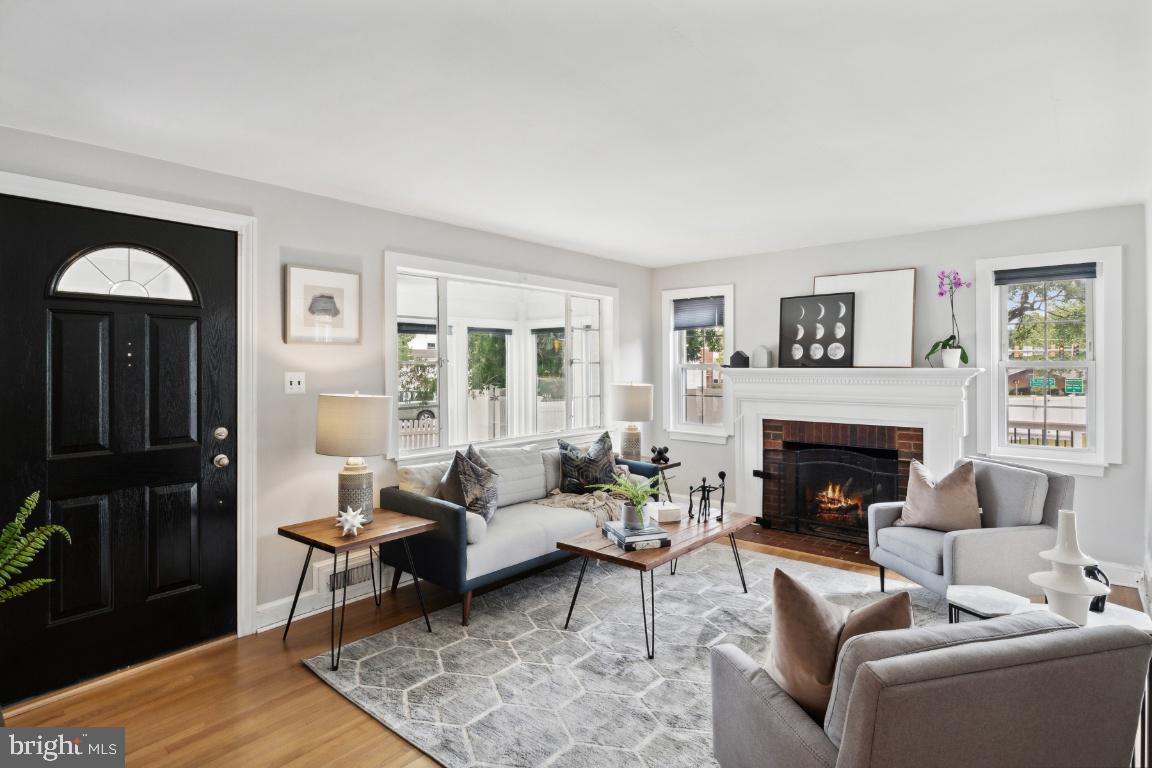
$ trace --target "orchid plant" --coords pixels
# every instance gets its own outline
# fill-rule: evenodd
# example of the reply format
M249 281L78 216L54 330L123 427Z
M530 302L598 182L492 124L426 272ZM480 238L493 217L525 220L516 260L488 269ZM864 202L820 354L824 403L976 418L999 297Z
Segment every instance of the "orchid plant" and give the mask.
M944 349L959 349L961 362L967 364L969 360L966 350L960 343L960 335L955 310L955 295L958 290L972 287L972 282L964 280L957 270L941 270L938 274L938 297L948 297L950 308L952 333L947 337L935 342L924 357L931 362L931 356Z

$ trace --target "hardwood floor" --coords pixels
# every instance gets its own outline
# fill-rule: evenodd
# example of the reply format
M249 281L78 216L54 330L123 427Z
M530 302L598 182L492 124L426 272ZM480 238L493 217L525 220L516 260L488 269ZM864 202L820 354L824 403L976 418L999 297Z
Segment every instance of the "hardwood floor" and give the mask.
M244 638L227 638L57 693L14 706L5 712L9 726L65 725L126 726L128 766L219 766L255 768L266 766L433 766L437 764L344 699L305 668L299 660L328 650L329 616L325 613L295 621L287 642L282 642L279 629ZM411 585L385 595L378 609L370 598L348 605L345 638L350 641L419 617L419 609ZM877 572L874 566L742 540L740 547L857 572ZM424 594L432 610L451 604L459 598L428 585ZM1136 589L1117 587L1110 598L1120 604L1140 608Z

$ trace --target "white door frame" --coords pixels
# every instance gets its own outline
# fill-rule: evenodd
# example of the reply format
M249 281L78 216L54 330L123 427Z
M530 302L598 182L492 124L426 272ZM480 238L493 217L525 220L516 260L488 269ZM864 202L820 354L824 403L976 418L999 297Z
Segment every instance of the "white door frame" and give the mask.
M251 216L68 183L0 171L0 193L237 232L237 392L236 455L234 464L237 474L237 634L243 636L255 632L256 590L256 480L257 476L256 373L256 218Z

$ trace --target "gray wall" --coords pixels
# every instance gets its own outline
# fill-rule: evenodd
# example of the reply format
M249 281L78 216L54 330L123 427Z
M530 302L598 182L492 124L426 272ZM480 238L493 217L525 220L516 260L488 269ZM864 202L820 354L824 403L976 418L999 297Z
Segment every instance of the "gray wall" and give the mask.
M750 351L761 343L777 349L779 298L811 293L814 275L917 266L915 345L918 366L931 342L950 333L947 301L936 296L936 272L953 267L970 279L977 259L1113 245L1124 247L1124 349L1132 351L1124 359L1124 464L1110 468L1104 478L1078 478L1076 494L1083 548L1099 559L1136 566L1143 563L1146 405L1145 371L1147 274L1145 252L1145 215L1143 206L1133 205L873 240L712 261L658 269L652 279L651 338L661 338L660 293L663 289L735 283L735 348ZM668 441L663 424L651 425L660 444L671 446L671 456L686 463L677 473L674 491L684 491L689 481L734 468L733 445L717 446L684 441ZM957 315L968 352L975 354L973 291L967 289L957 296ZM653 343L652 369L660 372L660 343ZM975 451L975 410L973 406L969 450Z
M341 459L314 454L315 393L356 390L383 392L383 250L389 248L556 277L625 287L618 313L619 351L616 373L623 380L649 380L647 338L635 330L647 328L650 270L586 255L397 214L101 148L0 128L0 170L252 215L257 218L259 251L257 316L258 372L258 602L264 603L291 595L304 550L275 535L279 525L320 516L332 507ZM300 263L362 272L363 304L362 343L356 346L285 345L281 339L281 264ZM283 395L283 372L306 371L308 395ZM392 469L377 458L377 484L389 482Z

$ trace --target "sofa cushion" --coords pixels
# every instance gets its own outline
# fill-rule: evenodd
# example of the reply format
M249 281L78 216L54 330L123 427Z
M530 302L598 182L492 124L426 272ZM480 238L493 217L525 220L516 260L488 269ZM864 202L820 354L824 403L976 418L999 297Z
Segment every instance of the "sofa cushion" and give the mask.
M561 454L562 479L561 490L567 493L585 493L595 489L591 486L613 483L615 475L615 459L610 434L605 431L592 445L584 449L563 440L557 441Z
M838 749L843 737L850 696L858 669L863 663L901 655L1005 638L1044 634L1050 632L1076 628L1075 624L1050 612L1035 611L986 620L858 635L846 641L841 648L833 681L831 699L824 721L825 733Z
M830 699L839 648L848 638L861 633L910 627L912 623L911 601L907 592L895 593L867 606L852 610L831 602L814 590L795 580L779 567L773 574L773 599L774 613L771 634L772 655L766 669L775 681L815 720L822 722Z
M483 516L472 512L466 512L466 540L469 545L479 544L486 535L487 523Z
M879 547L926 571L939 575L943 575L943 547L946 534L944 532L908 526L883 528L876 534Z
M479 453L498 476L497 482L498 494L497 505L501 508L528 501L540 499L547 495L545 467L539 446L532 445L521 447L497 448L480 448Z
M897 526L905 525L942 531L948 531L981 528L981 520L973 464L969 461L962 462L943 478L934 478L920 461L912 460L910 469L907 494L901 517L893 523Z
M450 461L438 462L406 466L398 468L398 483L400 490L428 497L436 497L442 480L451 465Z
M983 513L983 527L1001 527L1039 524L1042 520L1049 487L1049 479L1045 473L1027 468L974 459L970 461L974 468L977 493Z
M556 551L556 542L596 528L595 519L589 512L571 508L557 508L531 503L523 503L504 508L489 522L483 540L467 548L466 579L470 580Z
M546 480L545 487L546 495L560 489L562 482L562 474L560 452L558 445L557 447L547 448L542 451L542 459L544 464Z

